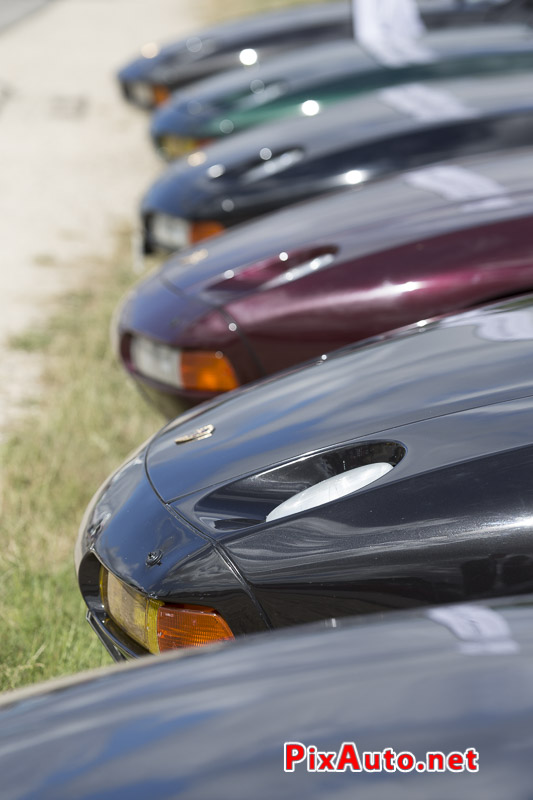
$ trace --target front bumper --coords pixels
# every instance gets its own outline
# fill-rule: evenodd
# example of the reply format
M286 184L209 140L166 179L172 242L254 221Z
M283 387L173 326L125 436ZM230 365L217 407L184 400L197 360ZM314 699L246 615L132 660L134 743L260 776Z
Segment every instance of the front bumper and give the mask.
M137 645L131 639L127 644L124 632L119 630L109 618L106 620L101 618L94 613L88 610L86 616L87 621L92 629L96 634L107 651L114 660L118 662L140 657L149 654Z
M197 531L160 499L152 487L145 470L145 449L134 456L111 477L93 498L82 523L76 547L76 564L80 589L87 606L87 620L113 658L120 660L148 655L148 650L137 644L106 612L100 590L100 571L102 565L119 580L147 598L160 600L164 603L211 606L222 616L235 636L261 631L268 627L261 609L256 603L247 585L220 547L216 546L209 537ZM155 563L150 557L155 550L160 555ZM180 476L176 476L178 492Z
M148 339L167 349L221 351L231 364L240 386L262 377L262 372L253 353L233 320L224 312L211 306L195 295L181 292L165 282L164 271L150 275L128 294L116 314L114 320L113 338L116 342L119 357L123 366L136 383L142 394L168 418L173 418L186 407L208 400L216 396L217 392L191 388L182 388L169 382L163 382L140 371L132 359L131 344L133 337Z
M133 380L137 389L146 402L160 413L164 419L171 420L184 411L212 399L218 395L212 393L180 389L150 379L127 367L128 374Z

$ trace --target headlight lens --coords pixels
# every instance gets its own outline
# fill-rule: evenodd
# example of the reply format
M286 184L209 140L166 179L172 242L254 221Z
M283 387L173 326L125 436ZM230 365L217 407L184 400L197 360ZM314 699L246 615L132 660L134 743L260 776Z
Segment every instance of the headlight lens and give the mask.
M134 369L142 375L152 379L182 389L181 376L181 354L179 350L152 341L143 337L133 336L130 343L129 358Z
M144 108L150 108L154 105L155 101L153 90L153 88L150 84L142 82L136 82L129 84L128 90L133 101Z
M230 628L223 618L213 609L209 607L184 604L166 604L161 601L148 598L124 584L102 567L100 575L101 598L108 615L125 633L148 651L155 654L185 647L197 647L219 641L229 640L234 638Z
M151 221L151 237L155 245L168 250L178 250L190 244L190 224L185 220L165 214L154 214Z
M166 160L172 160L180 158L197 150L200 143L197 139L186 137L181 137L173 135L162 135L157 140L157 144L161 154Z
M115 623L140 645L150 652L155 653L159 652L157 644L157 612L162 603L145 597L120 581L102 567L100 575L100 589L102 602L107 613Z

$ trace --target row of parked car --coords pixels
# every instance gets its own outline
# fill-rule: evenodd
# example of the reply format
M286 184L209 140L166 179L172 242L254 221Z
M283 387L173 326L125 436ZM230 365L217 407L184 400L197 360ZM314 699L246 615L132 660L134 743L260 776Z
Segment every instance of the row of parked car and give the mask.
M531 676L533 565L533 368L533 8L531 2L421 0L417 22L424 36L385 51L354 41L350 3L326 3L294 8L216 27L164 48L152 42L118 75L126 99L151 110L153 144L171 164L144 197L140 217L144 251L173 253L163 266L134 286L115 315L114 337L125 371L171 421L100 487L83 519L76 549L76 566L90 624L116 661L177 650L176 656L30 700L9 701L0 712L14 722L9 737L39 770L24 775L28 795L46 785L45 797L94 797L106 785L135 796L233 797L351 795L425 797L475 790L486 797L530 797L529 730L533 714ZM304 742L328 753L355 739L370 751L447 752L477 749L480 772L430 773L419 767L397 779L389 771L322 776L303 767L290 776L283 771L283 742ZM37 720L47 720L47 741L27 736ZM21 767L2 758L12 746L0 741L3 775ZM84 720L82 735L71 737L72 715ZM224 643L216 653L197 650L209 643Z

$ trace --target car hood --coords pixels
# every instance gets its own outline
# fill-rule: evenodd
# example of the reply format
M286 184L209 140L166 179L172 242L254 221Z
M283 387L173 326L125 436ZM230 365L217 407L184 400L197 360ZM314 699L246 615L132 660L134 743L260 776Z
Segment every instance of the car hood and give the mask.
M377 63L352 40L347 39L334 43L317 44L294 53L281 56L246 70L236 69L205 79L192 87L177 91L154 115L155 121L167 114L185 115L180 124L186 125L186 117L191 115L191 123L196 124L200 121L209 120L214 113L239 107L245 97L248 103L255 96L259 103L272 97L279 98L317 86L326 86L349 75L356 75L363 71L377 67ZM274 95L273 87L278 88ZM263 86L261 90L258 80Z
M152 486L166 503L206 487L221 484L326 447L386 431L387 438L402 438L402 426L459 412L533 395L533 376L530 369L533 334L533 296L517 301L504 303L426 325L416 325L404 332L364 346L347 348L308 366L227 395L174 422L151 440L145 463ZM195 432L207 425L215 427L210 437L194 441ZM176 444L176 438L185 436L185 444Z
M257 191L258 179L262 185L268 180L269 168L261 155L267 148L275 159L294 154L295 163L300 164L335 150L364 141L389 130L397 132L412 125L412 120L381 102L377 96L367 99L352 100L335 106L326 114L315 117L281 121L241 133L205 148L200 166L192 156L173 163L151 187L143 199L142 212L162 211L179 216L183 214L197 216L199 208L204 218L211 211L221 212L227 193ZM279 182L279 176L277 172L270 182ZM206 203L213 204L213 208L204 209ZM264 175L257 171L264 167ZM289 157L287 167L292 163ZM280 173L287 174L287 168Z
M199 62L204 62L215 59L221 53L259 45L275 36L290 37L300 40L307 30L310 33L325 27L338 29L338 35L349 34L349 8L347 2L333 2L326 5L316 4L280 10L263 14L255 14L251 16L202 29L198 34L168 44L162 47L154 58L138 58L125 65L118 73L121 80L138 80L149 77L157 79L159 69L164 76L166 69L186 68ZM196 47L190 48L191 40Z
M191 219L218 219L223 223L226 217L246 215L249 204L265 202L286 205L304 197L308 186L310 195L317 192L316 181L321 180L321 191L345 188L350 182L353 169L358 168L360 182L374 177L364 165L369 159L375 168L385 169L387 158L386 138L424 130L452 121L467 122L531 108L531 72L508 76L435 82L417 85L416 94L422 89L423 99L412 104L412 88L401 86L336 105L326 114L269 125L240 134L206 149L204 161L199 165L196 159L183 159L172 165L147 193L142 204L143 213L161 212Z
M161 280L168 288L215 305L225 304L250 292L265 288L268 282L317 258L329 254L327 262L329 268L377 251L383 251L420 237L424 238L480 224L531 213L533 198L529 179L533 149L520 150L459 159L439 167L406 172L365 186L302 203L251 221L175 256L166 263L160 273ZM442 182L448 168L452 176L459 174L472 181L463 197L451 198ZM469 197L468 191L502 192L499 196Z
M352 796L354 783L361 800L390 796L420 800L438 796L472 796L472 785L478 785L487 800L501 799L503 785L513 799L529 797L532 775L530 758L533 703L531 599L523 596L507 602L447 606L426 611L329 621L329 631L323 623L255 637L205 651L174 654L3 694L0 710L0 762L5 800L24 797L89 800L98 797L150 797L156 800L178 797L248 800L251 796L321 800ZM342 772L324 777L300 764L292 775L283 772L282 742L288 739L314 744L320 752L339 748L343 741L355 741L360 750L380 751L389 745L420 757L427 751L447 753L473 747L481 753L478 775L433 773Z
M399 69L391 69L377 61L351 40L312 46L295 54L287 55L254 67L245 72L239 69L207 79L189 89L179 91L154 114L152 129L154 134L175 132L184 135L220 136L231 131L219 123L228 115L238 127L246 125L246 114L250 112L249 124L254 124L254 114L269 107L284 106L290 114L301 114L296 106L306 100L315 99L330 103L350 94L404 81L421 79L429 71L426 65L408 65ZM489 53L494 56L532 52L533 35L528 27L519 25L434 32L424 38L424 45L433 55L436 62L450 60L455 66L428 67L435 77L476 71L476 59Z

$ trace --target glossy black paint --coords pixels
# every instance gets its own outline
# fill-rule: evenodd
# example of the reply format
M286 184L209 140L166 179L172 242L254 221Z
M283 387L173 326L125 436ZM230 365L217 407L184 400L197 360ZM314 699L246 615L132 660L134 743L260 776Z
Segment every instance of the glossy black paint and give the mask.
M296 48L319 42L351 36L350 2L335 2L326 4L314 4L280 10L252 16L207 28L197 34L162 47L154 58L139 57L123 67L117 75L126 97L131 100L130 83L139 81L166 86L172 90L228 69L245 69L239 60L239 54L242 49L256 48L260 62Z
M531 296L404 331L365 345L341 351L318 363L225 396L177 420L155 437L144 452L144 463L134 465L163 502L158 515L146 526L141 519L125 527L118 516L131 502L126 490L100 530L89 540L87 531L100 515L93 509L107 506L106 489L98 495L80 533L77 561L98 557L115 575L158 598L159 594L202 604L206 592L217 592L218 573L200 558L195 563L196 574L189 574L188 560L182 562L173 537L155 537L156 520L172 513L179 524L211 544L236 573L268 626L278 627L326 617L531 592L533 588L532 558L533 498L529 490L533 456L533 374L530 368L533 333L533 300ZM311 510L267 523L264 516L285 499L327 477L383 458L397 465L383 478L359 492ZM213 437L176 447L175 437L207 424L215 426ZM153 572L146 579L145 557L155 547L162 551L161 581ZM227 592L223 586L215 599L219 607Z
M242 19L204 29L197 35L163 46L153 58L137 57L118 72L118 78L127 99L133 100L130 89L131 83L138 81L162 85L175 89L224 70L239 68L245 71L238 57L242 49L255 48L260 62L286 52L318 42L347 38L352 36L351 3L347 1L295 7ZM425 23L430 27L491 22L529 21L532 12L529 0L522 2L456 2L452 0L423 0L421 7Z
M336 630L313 626L262 636L203 653L153 659L68 683L5 696L0 706L0 765L4 800L33 796L48 800L91 800L96 797L127 797L135 800L175 798L241 800L251 798L334 798L355 796L369 800L393 796L401 800L426 800L430 797L482 797L488 800L529 800L533 775L531 760L533 709L533 634L531 598L481 606L452 606L422 614L387 614L383 619L333 620ZM283 744L288 740L316 746L319 751L337 751L345 741L355 742L360 754L392 747L396 753L409 751L420 761L428 751L447 753L475 748L479 755L479 773L395 773L379 772L309 773L299 764L291 775L283 771Z
M206 149L204 162L194 166L185 158L171 166L145 195L141 210L146 251L162 248L153 235L153 216L157 213L188 220L215 220L228 227L277 209L325 193L349 188L351 181L360 184L399 170L413 168L444 159L530 144L533 136L533 103L531 97L532 73L527 72L505 77L432 82L428 89L441 93L430 97L442 103L443 94L460 104L455 113L439 115L423 122L419 114L400 110L397 101L391 106L390 96L379 92L336 106L326 115L269 125L242 134ZM288 153L289 164L272 174L261 154L266 149L276 158ZM397 87L391 91L405 93L405 88Z
M178 584L181 599L191 592L193 597L197 597L196 584L199 574L209 574L209 603L222 613L236 634L265 629L265 620L245 582L218 547L213 547L211 541L177 516L171 508L162 504L146 479L144 468L144 451L133 456L112 478L105 486L102 497L90 506L84 520L81 538L77 546L76 558L80 587L88 606L88 620L114 658L133 657L143 654L142 648L117 628L105 614L99 591L100 563L113 563L127 583L150 594L157 594L171 603ZM151 566L148 557L149 553L159 548L166 558ZM146 535L147 530L151 531L148 545ZM173 555L169 560L169 546Z

